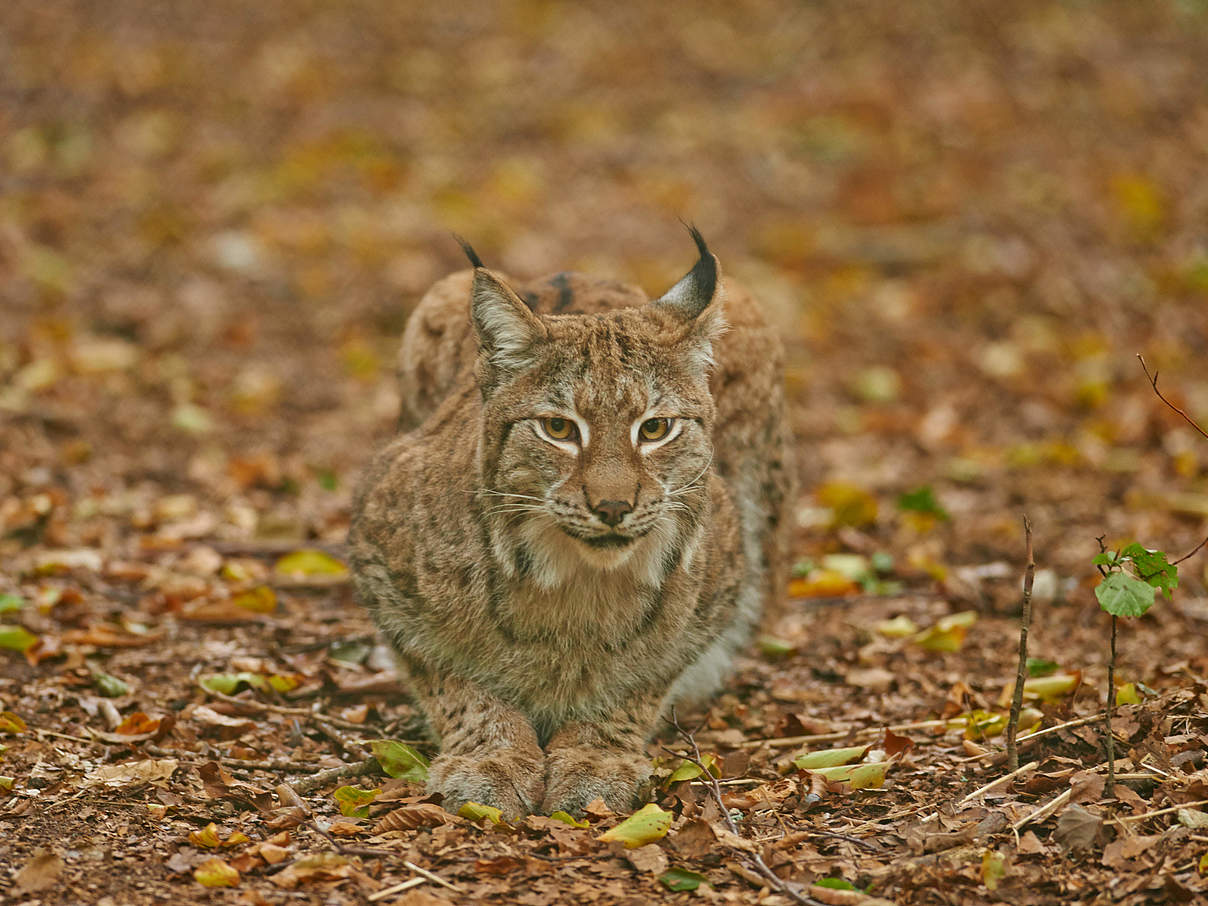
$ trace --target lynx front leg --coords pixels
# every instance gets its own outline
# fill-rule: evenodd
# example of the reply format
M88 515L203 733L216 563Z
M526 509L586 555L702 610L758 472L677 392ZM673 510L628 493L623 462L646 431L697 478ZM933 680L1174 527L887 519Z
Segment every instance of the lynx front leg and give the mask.
M432 762L429 769L428 790L442 794L444 808L454 814L468 801L499 808L507 818L516 818L535 812L544 799L544 756L533 728L523 714L473 682L455 676L421 677L413 666L409 671L417 699L441 745L441 752Z
M645 744L653 729L659 710L659 698L653 698L624 707L595 722L571 722L560 728L546 745L546 790L542 810L546 815L561 809L577 816L593 799L600 798L615 812L628 812L649 794L650 761L645 752Z

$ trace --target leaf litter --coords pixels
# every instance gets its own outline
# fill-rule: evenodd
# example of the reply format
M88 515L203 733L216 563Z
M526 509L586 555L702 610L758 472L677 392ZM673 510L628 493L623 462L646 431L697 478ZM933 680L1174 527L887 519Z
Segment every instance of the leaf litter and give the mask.
M52 28L34 3L6 12L18 95L0 138L5 209L0 344L0 850L17 896L52 902L191 902L232 883L244 901L588 903L786 900L748 867L754 850L783 882L821 902L971 903L1192 902L1208 894L1204 807L1208 802L1208 610L1203 557L1179 565L1133 539L1187 552L1208 532L1207 450L1185 423L1156 404L1131 355L1141 349L1162 367L1164 389L1193 414L1208 412L1208 377L1195 350L1208 330L1208 260L1201 246L1205 34L1195 4L1012 4L1008 10L900 4L724 5L680 21L654 3L608 12L534 4L455 25L440 5L366 2L337 12L287 4L186 4L190 35L133 3L71 3ZM597 810L508 822L450 815L421 788L431 747L349 590L341 541L364 452L389 436L397 402L388 372L404 315L432 280L461 266L446 231L480 237L484 253L520 275L576 266L659 288L683 258L674 218L691 215L783 321L802 481L788 606L722 694L692 719L721 803L702 772L654 746L657 816L629 848L610 839L634 817ZM1034 653L1019 746L1031 769L1004 780L1002 695L1013 688L1023 507L1037 528ZM1103 794L1104 616L1098 604L1130 619L1119 641L1115 797ZM795 752L860 751L849 763L801 770ZM879 772L877 785L834 780L832 770ZM1102 535L1108 578L1086 567Z

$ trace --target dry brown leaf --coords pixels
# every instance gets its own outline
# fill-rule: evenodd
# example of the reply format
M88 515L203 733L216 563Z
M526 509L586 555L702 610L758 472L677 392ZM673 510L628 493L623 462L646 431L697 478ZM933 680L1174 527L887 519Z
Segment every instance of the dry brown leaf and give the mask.
M420 827L431 827L455 822L456 818L436 804L420 802L396 808L380 818L373 828L373 834L379 834L387 831L400 830L408 830Z
M55 852L47 848L39 848L17 873L12 883L12 891L17 896L35 893L48 889L54 885L65 864L61 857Z

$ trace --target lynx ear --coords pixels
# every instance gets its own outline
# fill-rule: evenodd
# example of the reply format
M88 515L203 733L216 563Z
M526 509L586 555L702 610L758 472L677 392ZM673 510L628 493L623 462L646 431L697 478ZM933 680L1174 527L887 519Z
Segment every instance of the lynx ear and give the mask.
M521 370L534 364L533 347L548 336L546 328L510 287L480 264L475 270L471 294L471 314L485 361L490 368L508 372Z
M688 324L685 340L694 346L689 353L704 366L713 364L712 344L724 331L726 324L722 309L723 295L720 266L716 256L709 250L701 233L693 226L689 226L690 233L698 248L699 258L693 268L669 290L651 304L673 312Z

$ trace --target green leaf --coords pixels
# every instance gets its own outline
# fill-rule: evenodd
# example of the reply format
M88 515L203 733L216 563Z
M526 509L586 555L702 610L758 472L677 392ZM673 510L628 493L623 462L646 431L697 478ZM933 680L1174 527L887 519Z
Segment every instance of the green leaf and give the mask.
M1030 677L1042 677L1049 676L1056 672L1059 666L1056 662L1039 658L1028 657L1027 660L1027 672Z
M572 827L583 829L590 827L590 821L576 819L568 813L562 810L555 810L549 817L552 819L559 821Z
M796 652L796 647L790 642L767 634L759 635L758 642L761 653L771 659L778 659L790 656Z
M242 672L222 674L209 674L199 678L199 685L205 690L227 695L234 694L242 684L261 692L272 690L284 693L292 690L298 686L299 678L295 675L272 674L268 675L253 672L243 671Z
M8 776L0 776L0 789L8 790L10 791L14 788L15 782L15 778Z
M605 842L622 842L626 848L636 848L664 837L670 828L674 816L669 812L665 811L652 802L636 812L620 824L596 838Z
M275 565L275 571L282 574L307 576L324 575L343 575L347 573L347 566L339 560L324 552L316 549L302 549L282 556Z
M369 812L368 805L381 793L380 789L367 790L352 786L342 786L334 791L333 797L338 803L342 815L353 817L368 817Z
M35 645L38 641L38 637L19 625L6 625L0 624L0 647L18 651L23 653Z
M491 824L500 824L504 822L501 809L470 801L464 804L459 810L457 814L472 821L488 820Z
M1162 590L1163 594L1168 598L1172 597L1173 589L1178 586L1178 567L1169 563L1165 552L1147 549L1134 542L1123 549L1120 556L1133 561L1139 578L1151 585Z
M101 696L109 698L121 697L128 694L130 690L128 684L116 677L100 671L94 671L92 675L93 684Z
M703 775L701 767L685 758L667 780L667 785L687 780L693 780ZM718 778L719 774L716 757L712 754L704 754L701 759L702 763L714 777Z
M1120 564L1120 555L1115 551L1108 550L1100 553L1093 558L1092 563L1095 565L1106 565L1110 567Z
M25 602L23 598L19 596L11 594L0 594L0 614L12 611L20 610L24 606Z
M951 516L936 499L933 490L930 486L923 486L915 490L900 495L897 502L898 509L904 511L924 513L935 517L941 520L948 520Z
M658 880L669 890L679 892L697 890L702 883L710 887L705 876L696 872L681 868L670 868L661 875Z
M793 762L796 767L803 770L812 770L845 765L863 758L870 746L859 746L836 748L803 753L795 757Z
M824 878L813 882L813 886L839 890L850 890L854 891L858 889L850 882L842 878Z
M1140 617L1154 604L1156 588L1144 581L1122 572L1112 572L1095 587L1095 594L1103 610L1117 617Z
M368 741L369 747L385 773L392 778L399 778L419 784L426 783L428 776L428 760L420 753L406 744L394 740L381 739Z

